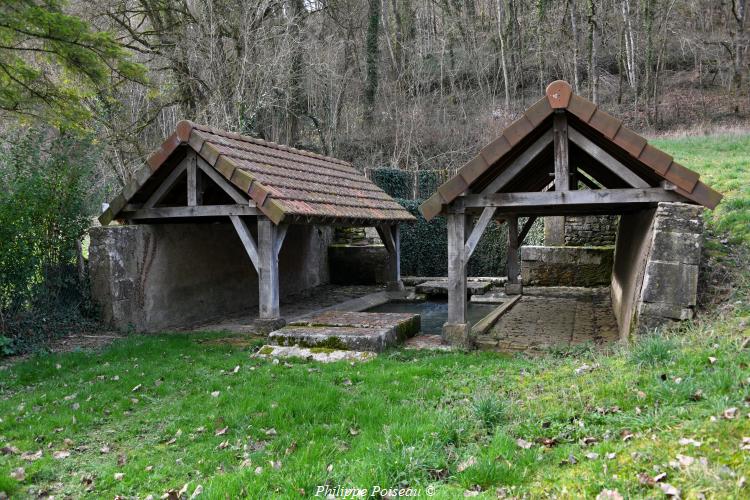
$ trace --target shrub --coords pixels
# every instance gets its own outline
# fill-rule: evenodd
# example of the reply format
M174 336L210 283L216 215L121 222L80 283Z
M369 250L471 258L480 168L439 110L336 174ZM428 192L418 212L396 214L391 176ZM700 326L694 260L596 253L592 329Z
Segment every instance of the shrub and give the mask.
M388 194L394 198L409 199L413 197L413 186L414 180L411 172L393 168L376 168L371 170L371 180Z
M0 151L0 234L0 333L11 342L4 342L4 349L26 350L39 341L78 327L90 313L86 293L87 288L80 280L77 263L80 256L76 245L88 227L95 205L91 189L96 159L91 141L52 133L45 130L32 129L18 132L5 140L8 146Z

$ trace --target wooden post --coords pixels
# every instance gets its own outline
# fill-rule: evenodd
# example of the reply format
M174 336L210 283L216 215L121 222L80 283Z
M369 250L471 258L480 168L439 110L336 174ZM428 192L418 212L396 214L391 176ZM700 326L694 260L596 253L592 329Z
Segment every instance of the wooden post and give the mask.
M555 192L564 192L570 190L569 147L568 140L568 126L565 110L555 110L553 117L554 166ZM565 216L545 217L545 245L564 245L565 220Z
M403 290L404 288L400 274L400 229L398 224L384 224L376 226L379 235L389 254L389 269L388 290Z
M401 254L400 249L400 227L398 223L391 226L391 230L394 243L394 252L392 256L392 265L393 279L397 287L403 288L403 284L401 281L401 275L400 258Z
M466 214L461 210L454 213L449 213L447 217L448 251L448 323L456 325L466 324L467 292L467 284L465 250Z
M259 288L259 307L261 320L274 320L280 318L279 301L279 281L278 254L276 250L277 234L277 227L266 216L258 216Z
M520 270L519 247L518 215L510 215L507 219L507 230L508 244L506 265L507 273L507 283L505 289L506 293L516 295L522 293L522 286L519 279Z
M196 206L202 204L202 187L201 179L197 163L197 155L193 152L187 157L187 206Z

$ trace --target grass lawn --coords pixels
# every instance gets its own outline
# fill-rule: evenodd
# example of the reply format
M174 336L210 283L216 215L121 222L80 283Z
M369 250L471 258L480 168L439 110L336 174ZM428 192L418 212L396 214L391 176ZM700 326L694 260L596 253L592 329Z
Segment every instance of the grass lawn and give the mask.
M709 246L709 258L732 270L731 296L697 322L602 353L583 347L532 358L484 353L434 353L393 350L368 363L322 365L300 360L276 363L251 357L257 346L228 341L222 334L132 336L103 351L38 356L0 370L0 490L15 498L49 493L58 497L156 497L187 485L187 498L200 486L204 498L314 496L319 486L413 488L437 498L454 498L468 494L494 498L500 493L522 496L595 497L606 488L628 497L664 497L665 484L680 490L682 497L748 497L750 465L750 401L750 335L749 270L738 258L750 244L749 137L660 140L657 144L702 173L706 182L729 193L723 208L707 217L714 232L728 231L734 244L722 244L720 235Z

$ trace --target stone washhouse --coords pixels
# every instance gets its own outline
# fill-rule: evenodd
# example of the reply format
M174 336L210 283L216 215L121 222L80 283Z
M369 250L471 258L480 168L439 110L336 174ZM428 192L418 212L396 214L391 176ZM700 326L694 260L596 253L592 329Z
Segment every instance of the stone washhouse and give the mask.
M574 94L569 83L557 80L548 86L545 95L445 183L420 208L427 221L439 215L447 216L448 238L448 320L443 329L443 338L455 345L470 346L474 341L467 315L467 262L491 220L505 221L508 231L507 282L504 289L507 295L522 295L526 284L548 286L558 284L596 286L605 277L621 340L671 321L692 318L696 301L700 257L703 234L702 208L714 209L723 196L700 181L699 175L678 163L590 101ZM537 217L545 217L545 246L520 248ZM596 246L578 247L581 237ZM614 244L614 252L607 254L607 244ZM529 316L522 321L535 321Z
M280 299L329 282L328 249L334 226L375 227L388 252L387 273L391 288L402 288L399 263L400 241L399 223L414 221L410 213L347 162L341 160L199 125L184 120L100 216L101 227L92 228L89 264L93 296L101 310L104 321L114 328L149 331L203 324L211 320L247 314L253 307L258 309L255 331L270 331L282 326Z

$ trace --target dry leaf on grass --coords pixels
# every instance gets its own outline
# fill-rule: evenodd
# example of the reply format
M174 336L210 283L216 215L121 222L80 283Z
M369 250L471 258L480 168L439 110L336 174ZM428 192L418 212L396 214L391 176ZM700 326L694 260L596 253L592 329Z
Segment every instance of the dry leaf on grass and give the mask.
M21 459L25 460L26 461L35 461L42 458L43 454L43 452L41 449L37 451L32 453L33 452L25 452L21 455Z
M733 407L725 409L722 415L725 419L733 419L737 417L738 415L738 410L736 407Z
M679 498L680 494L680 490L673 486L668 483L659 483L659 486L665 495L670 497Z
M530 449L533 445L533 443L527 441L521 438L518 438L516 442L517 446L523 449Z
M119 481L123 480L124 477L124 473L120 472L116 473L114 473L114 479L117 481Z
M604 489L597 495L596 500L623 500L623 496L619 492L615 490Z
M678 442L681 446L684 446L691 445L695 447L699 447L703 444L702 443L691 438L680 438Z
M220 395L220 391L216 390L218 391L215 391L211 392L211 396L215 398L216 398Z
M226 434L228 430L228 427L224 427L216 430L215 433L216 436L221 436Z
M15 480L20 482L25 480L25 469L21 467L19 467L10 472L10 477Z
M63 450L59 450L61 451L55 451L53 454L53 458L59 460L61 460L69 457L71 453L69 451Z
M462 472L471 467L477 463L477 461L475 457L471 456L466 460L457 465L457 470L459 473Z

